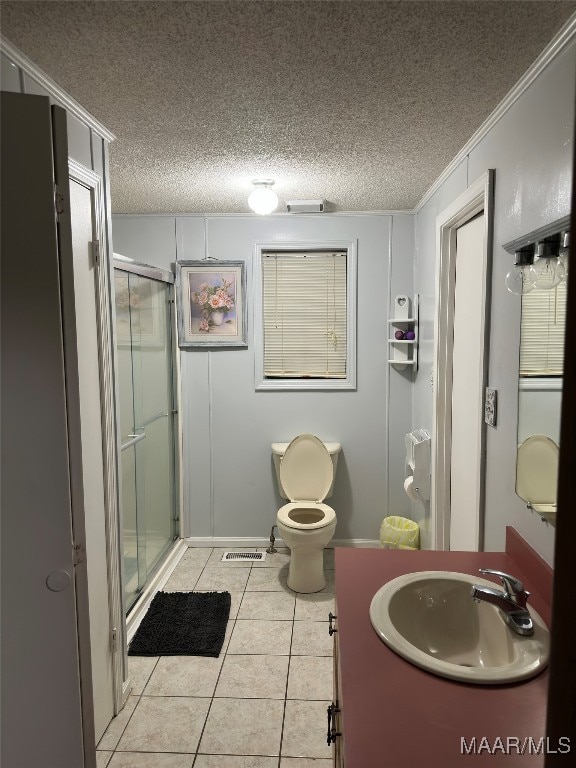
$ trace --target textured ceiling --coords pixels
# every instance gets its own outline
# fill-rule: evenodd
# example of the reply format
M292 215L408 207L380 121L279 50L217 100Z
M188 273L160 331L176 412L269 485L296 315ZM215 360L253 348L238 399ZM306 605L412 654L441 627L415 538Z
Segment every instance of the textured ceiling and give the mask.
M112 203L114 212L246 212L251 179L260 176L273 177L281 200L327 198L332 210L361 211L412 208L576 8L576 2L475 1L334 2L330 0L248 0L200 2L58 2L43 2L1 2L1 32L118 137L111 148Z

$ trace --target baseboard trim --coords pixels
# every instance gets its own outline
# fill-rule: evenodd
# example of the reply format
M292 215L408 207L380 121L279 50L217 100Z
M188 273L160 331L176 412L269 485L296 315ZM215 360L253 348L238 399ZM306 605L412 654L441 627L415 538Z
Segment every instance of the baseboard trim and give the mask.
M239 537L235 538L219 537L187 537L184 541L188 547L246 548L255 547L262 548L268 547L269 543L269 539L265 538L259 538ZM330 542L329 547L380 548L380 543L378 539L335 539ZM285 545L281 538L275 538L275 547L284 547Z
M228 548L249 548L258 547L256 548L268 547L270 543L269 538L245 537L229 538L231 537L187 537L184 540L188 547L203 547ZM275 546L285 546L280 538L275 538Z
M380 548L380 543L379 539L336 539L331 542L331 547L341 547L364 548Z
M131 641L149 607L152 600L156 593L161 590L166 583L182 557L188 548L184 539L180 539L170 551L161 566L150 581L138 599L126 620L127 644Z

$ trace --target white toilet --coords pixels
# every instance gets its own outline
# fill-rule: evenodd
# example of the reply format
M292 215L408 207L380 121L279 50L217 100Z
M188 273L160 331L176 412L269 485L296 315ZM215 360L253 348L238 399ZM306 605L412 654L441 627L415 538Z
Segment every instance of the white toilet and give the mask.
M294 592L311 593L322 590L325 586L323 566L323 550L331 540L336 526L336 514L329 505L322 503L333 487L335 468L332 457L325 444L312 434L301 434L289 443L279 461L278 478L280 491L291 501L279 509L277 515L277 528L284 542L291 550L288 585Z
M524 500L537 512L544 516L556 513L556 502L559 450L558 446L552 439L545 435L536 434L527 438L518 448L517 465L516 493Z

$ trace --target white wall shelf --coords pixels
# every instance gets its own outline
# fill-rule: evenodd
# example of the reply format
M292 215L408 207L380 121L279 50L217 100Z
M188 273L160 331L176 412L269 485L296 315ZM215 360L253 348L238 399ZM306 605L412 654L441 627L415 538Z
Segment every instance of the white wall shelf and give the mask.
M393 316L387 320L390 327L388 342L389 350L388 363L394 366L396 370L405 370L408 366L417 371L418 361L418 293L411 299L405 295L399 295L394 298L393 307ZM410 331L414 333L414 339L398 339L393 335L398 331L405 333Z

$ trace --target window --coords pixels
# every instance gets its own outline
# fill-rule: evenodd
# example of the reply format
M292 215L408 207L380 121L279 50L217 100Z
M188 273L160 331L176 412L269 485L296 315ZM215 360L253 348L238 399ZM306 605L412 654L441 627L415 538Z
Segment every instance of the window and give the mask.
M552 290L535 290L522 296L521 342L520 349L520 377L547 377L563 375L563 358L566 308L566 283L561 283Z
M257 322L262 334L257 365L257 389L350 389L355 387L352 299L354 295L354 266L351 248L319 249L276 249L260 248L258 255L258 288L262 298L261 315Z

